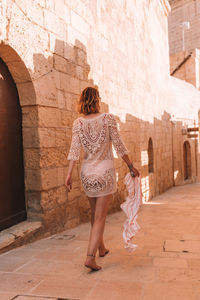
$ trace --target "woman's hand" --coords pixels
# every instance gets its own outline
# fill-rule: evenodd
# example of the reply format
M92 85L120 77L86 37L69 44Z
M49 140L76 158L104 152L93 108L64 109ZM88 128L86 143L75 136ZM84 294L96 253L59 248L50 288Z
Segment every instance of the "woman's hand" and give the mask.
M132 163L130 166L128 166L130 170L131 176L134 177L139 177L140 175L139 171L134 167L133 167Z
M65 184L66 186L67 192L70 192L72 188L72 179L70 175L69 174L66 178Z

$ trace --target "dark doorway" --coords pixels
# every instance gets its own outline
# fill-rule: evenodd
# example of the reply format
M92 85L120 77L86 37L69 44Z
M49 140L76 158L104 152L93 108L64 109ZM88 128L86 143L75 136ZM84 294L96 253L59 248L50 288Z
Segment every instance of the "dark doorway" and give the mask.
M8 69L4 62L0 58L0 231L26 219L26 212L24 190L24 172L23 157L22 134L22 117L18 94L16 86Z
M149 173L153 173L154 171L154 167L153 152L153 143L151 138L149 138L148 145L148 171Z
M184 180L186 180L190 178L191 176L191 152L190 145L188 141L186 141L185 143L184 141L183 148L183 156L184 172Z

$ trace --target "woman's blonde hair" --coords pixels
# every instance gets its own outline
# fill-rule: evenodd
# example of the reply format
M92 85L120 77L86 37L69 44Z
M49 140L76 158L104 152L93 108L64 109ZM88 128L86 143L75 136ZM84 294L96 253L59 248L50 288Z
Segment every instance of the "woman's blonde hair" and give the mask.
M90 87L88 87L84 89L81 94L78 105L78 112L81 114L87 115L93 113L98 113L100 109L100 99L99 92L96 88Z

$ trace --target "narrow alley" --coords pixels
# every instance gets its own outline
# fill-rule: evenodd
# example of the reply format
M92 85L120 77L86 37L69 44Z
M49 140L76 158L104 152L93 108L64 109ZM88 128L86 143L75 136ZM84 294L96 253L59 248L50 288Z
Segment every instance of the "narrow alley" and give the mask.
M149 202L142 205L139 213L138 222L141 228L134 240L138 247L134 253L128 253L123 246L122 233L125 216L123 212L116 213L108 216L105 235L106 246L110 248L110 253L103 258L97 258L97 263L103 267L100 272L90 272L83 265L87 247L89 230L89 223L80 226L7 252L0 256L0 300L28 300L67 299L90 300L130 300L200 300L200 184L191 184L173 188Z

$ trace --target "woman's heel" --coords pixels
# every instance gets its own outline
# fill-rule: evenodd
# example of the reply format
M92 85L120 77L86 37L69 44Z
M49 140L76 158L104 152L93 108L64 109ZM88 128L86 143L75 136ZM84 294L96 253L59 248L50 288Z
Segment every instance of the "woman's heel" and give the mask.
M91 257L93 259L90 259L89 263L86 259L85 267L89 268L93 271L99 271L101 268L101 266L98 266L95 261L95 255L93 254L87 254L87 257Z

